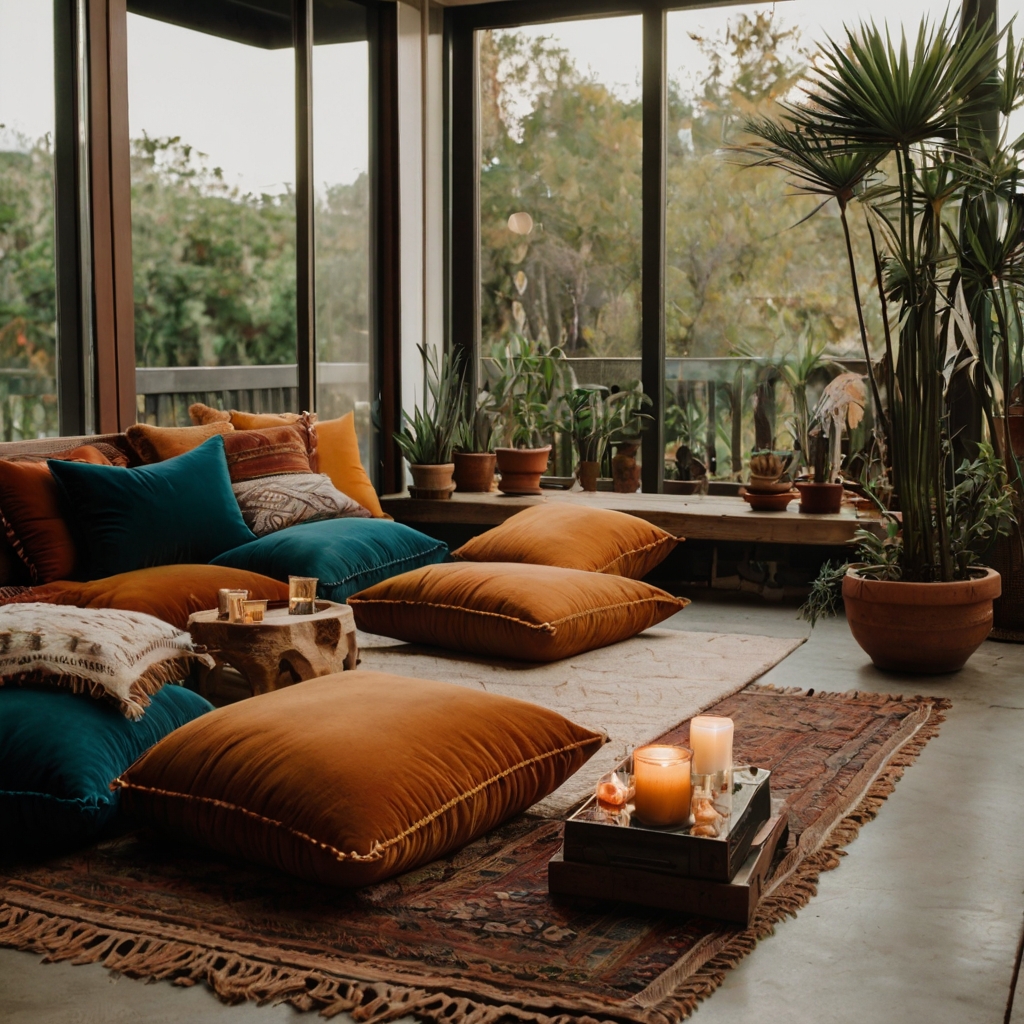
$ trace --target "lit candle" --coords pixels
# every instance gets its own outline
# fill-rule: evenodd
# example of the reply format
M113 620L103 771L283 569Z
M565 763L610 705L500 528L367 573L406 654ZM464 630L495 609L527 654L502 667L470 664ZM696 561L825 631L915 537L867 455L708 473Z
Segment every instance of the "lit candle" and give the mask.
M634 803L636 815L646 824L659 827L684 824L689 820L691 795L691 752L685 747L666 745L651 745L634 750Z
M734 725L731 719L724 717L703 715L692 718L690 725L690 742L693 753L693 771L695 775L708 775L731 770L733 761L733 745Z

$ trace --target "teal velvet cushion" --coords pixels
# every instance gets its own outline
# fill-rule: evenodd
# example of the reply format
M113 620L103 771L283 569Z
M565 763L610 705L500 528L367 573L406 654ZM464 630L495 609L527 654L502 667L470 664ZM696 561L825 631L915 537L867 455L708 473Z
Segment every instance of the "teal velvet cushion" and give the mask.
M152 566L209 562L216 555L256 539L244 522L232 489L221 436L214 436L192 451L166 461L131 469L51 460L47 463L65 498L65 514L77 542L79 557L76 574L85 579L97 579Z
M117 813L120 794L110 792L110 784L143 753L175 729L213 709L205 699L181 686L170 685L162 687L153 697L142 719L128 721L118 710L92 698L65 691L0 687L0 856L48 853L90 842Z
M212 560L212 564L253 571L284 581L291 575L318 577L318 597L343 603L350 595L385 579L428 565L445 561L448 555L447 545L409 527L391 521L378 519L347 518L295 525L221 554Z

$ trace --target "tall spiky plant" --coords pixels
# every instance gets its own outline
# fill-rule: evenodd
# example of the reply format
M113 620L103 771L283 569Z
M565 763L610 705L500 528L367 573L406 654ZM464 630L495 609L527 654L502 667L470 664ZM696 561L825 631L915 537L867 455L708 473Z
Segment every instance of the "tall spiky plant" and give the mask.
M948 376L947 344L955 322L950 286L957 255L946 229L949 211L965 190L970 154L958 144L956 127L979 112L978 88L996 71L998 58L989 25L957 31L945 18L935 27L924 18L912 51L904 33L898 44L871 23L849 31L841 44L829 39L803 102L786 104L777 118L748 125L758 141L748 147L754 162L784 168L798 189L837 200L846 232L847 252L859 313L861 302L845 213L851 199L864 203L868 212L886 339L885 380L888 411L882 421L892 464L892 477L903 522L900 579L952 581L959 572L951 553L944 438ZM895 181L868 181L890 156L895 164ZM872 399L880 411L879 386L872 373ZM898 345L889 335L890 309L898 336ZM861 338L871 367L862 315Z

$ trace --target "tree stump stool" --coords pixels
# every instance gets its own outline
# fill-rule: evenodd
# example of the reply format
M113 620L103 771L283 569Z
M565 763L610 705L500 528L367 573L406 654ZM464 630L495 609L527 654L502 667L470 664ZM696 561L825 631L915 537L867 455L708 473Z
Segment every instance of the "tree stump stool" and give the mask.
M347 605L318 600L312 615L290 615L286 602L270 602L263 622L249 624L233 623L219 619L217 609L193 613L188 620L188 629L195 643L204 646L217 663L215 668L201 670L199 684L205 692L207 678L227 666L239 673L247 682L253 696L312 678L355 668L358 660L358 647L353 613Z

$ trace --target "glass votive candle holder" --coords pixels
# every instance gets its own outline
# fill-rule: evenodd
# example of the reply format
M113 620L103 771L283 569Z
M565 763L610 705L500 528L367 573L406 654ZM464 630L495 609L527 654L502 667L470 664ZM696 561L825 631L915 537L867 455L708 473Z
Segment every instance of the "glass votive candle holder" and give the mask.
M261 623L264 619L268 602L264 599L244 600L243 605L244 624Z
M248 598L249 594L248 590L229 590L227 596L227 617L229 622L234 623L243 623L245 617L244 604Z
M664 744L652 744L635 750L633 754L634 794L633 800L636 817L645 824L656 827L683 826L689 822L691 799L691 751L686 747Z
M598 805L603 809L616 812L621 810L633 799L634 793L633 777L630 770L630 766L626 764L602 776L598 781L596 787L596 797Z
M228 618L229 611L228 604L228 598L231 592L231 588L220 588L218 591L218 618L224 620Z
M315 612L316 593L318 578L289 576L289 615L309 615Z

